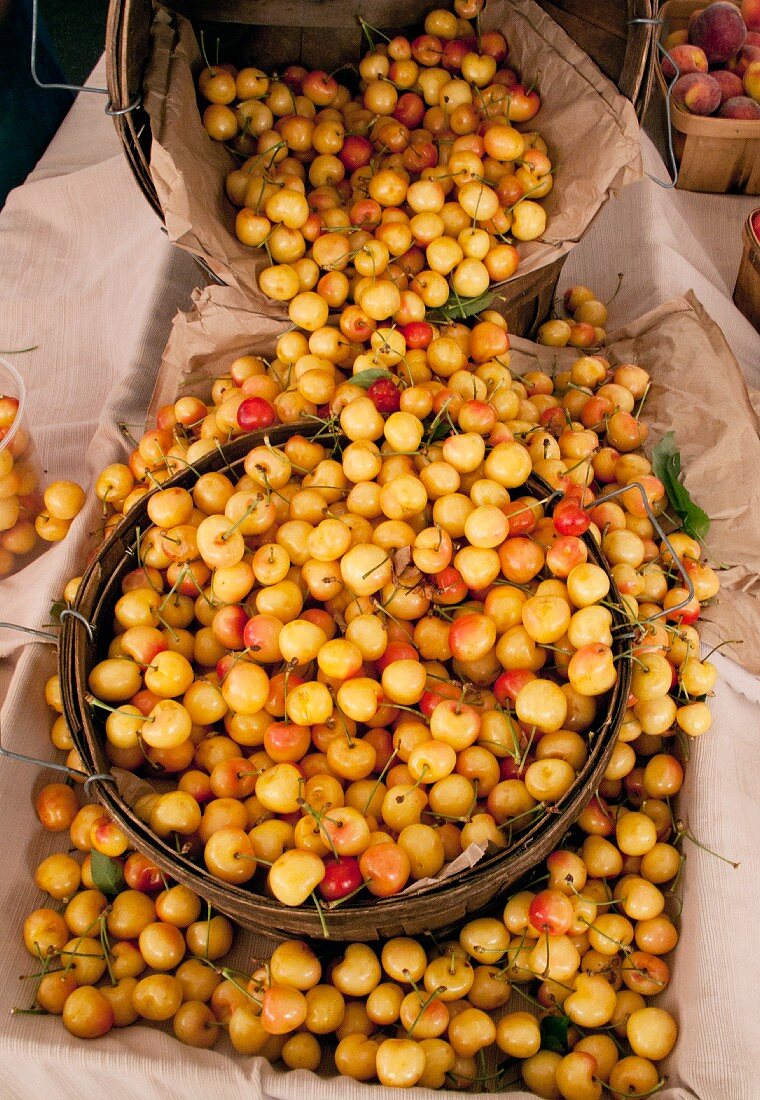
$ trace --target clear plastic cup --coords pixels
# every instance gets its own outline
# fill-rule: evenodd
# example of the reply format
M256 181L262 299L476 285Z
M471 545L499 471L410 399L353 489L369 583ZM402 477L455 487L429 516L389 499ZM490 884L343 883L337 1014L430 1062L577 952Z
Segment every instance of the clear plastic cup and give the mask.
M42 472L28 425L26 408L27 400L25 383L15 367L0 356L0 578L13 574L44 550L47 544L38 537L35 527L35 520L43 508Z

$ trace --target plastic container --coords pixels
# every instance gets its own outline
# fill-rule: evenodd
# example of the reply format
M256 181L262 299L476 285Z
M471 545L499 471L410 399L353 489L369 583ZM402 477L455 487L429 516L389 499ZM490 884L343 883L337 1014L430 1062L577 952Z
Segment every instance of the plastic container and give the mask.
M753 225L753 219L760 218L760 207L750 213L743 227L742 235L744 248L733 296L735 304L755 328L760 333L760 237Z
M26 410L27 401L25 383L15 367L6 359L0 357L0 579L16 572L44 550L48 544L39 538L35 529L35 520L43 508L41 469L29 428Z

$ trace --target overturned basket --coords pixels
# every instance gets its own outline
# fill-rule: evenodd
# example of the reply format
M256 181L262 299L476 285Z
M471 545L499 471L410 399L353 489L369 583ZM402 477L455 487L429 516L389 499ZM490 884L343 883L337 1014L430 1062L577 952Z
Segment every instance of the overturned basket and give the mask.
M135 845L173 879L183 883L240 924L266 935L283 934L321 938L326 934L337 940L364 941L404 934L417 934L447 927L486 906L539 863L556 847L595 791L610 759L629 695L631 660L626 653L629 623L611 577L614 647L618 677L613 689L599 700L604 712L591 736L589 756L570 790L558 802L506 848L482 858L473 868L408 894L351 903L321 914L308 904L292 909L254 889L224 884L152 832L135 813L116 783L94 778L89 787ZM137 503L104 544L83 577L74 608L80 617L67 616L63 625L59 660L64 712L86 770L93 776L109 775L111 766L104 749L104 735L87 702L89 672L107 651L114 605L121 595L121 578L135 566L134 551L139 533L151 526L145 496ZM240 466L248 451L268 438L276 446L297 432L312 437L321 425L309 427L282 426L240 437L196 463L197 474ZM191 488L197 475L189 468L163 485ZM592 537L584 536L591 561L610 572ZM541 497L552 494L548 484L531 475L525 486Z

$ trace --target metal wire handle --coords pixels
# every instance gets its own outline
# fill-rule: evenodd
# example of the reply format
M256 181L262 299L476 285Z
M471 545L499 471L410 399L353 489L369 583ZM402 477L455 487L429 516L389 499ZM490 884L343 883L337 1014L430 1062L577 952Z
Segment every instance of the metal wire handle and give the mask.
M633 482L594 498L593 504L594 507L609 500L613 500L629 489L633 488L639 491L646 513L656 532L665 544L672 559L685 584L688 594L681 602L641 621L644 624L656 621L666 615L682 609L688 605L695 597L695 593L693 583L652 509L644 487L640 482Z
M653 182L664 189L674 189L677 185L679 174L679 169L673 145L673 130L671 119L672 89L681 74L677 64L657 38L655 44L658 52L669 59L675 70L675 74L668 84L665 101L667 128L667 140L671 179L667 181L661 180L647 171L646 176ZM658 27L663 26L663 20L654 18L642 18L629 19L628 25L640 24Z
M116 783L116 778L109 773L95 773L91 774L71 768L67 765L51 762L9 750L3 746L0 738L0 757L4 757L46 769L50 769L61 772L77 780L83 781L84 791L88 793L89 785L96 781ZM58 647L59 643L59 637L48 632L7 622L0 622L0 627L25 633L31 636L36 640L43 641ZM65 609L61 614L61 619L67 614L73 617L83 624L87 630L90 641L93 637L92 627L82 614L71 609Z
M137 108L143 100L139 92L133 102L123 108L114 108L107 88L63 83L45 82L40 79L37 72L37 48L39 13L39 0L32 0L32 15L30 71L34 83L40 88L50 90L66 90L106 95L108 98L104 109L106 114L112 117L126 114Z

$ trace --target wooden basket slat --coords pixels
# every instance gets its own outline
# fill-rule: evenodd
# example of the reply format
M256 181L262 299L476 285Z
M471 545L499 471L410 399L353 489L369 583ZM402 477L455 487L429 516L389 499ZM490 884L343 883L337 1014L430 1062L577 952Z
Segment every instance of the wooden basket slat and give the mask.
M377 27L386 29L398 26L400 10L404 21L411 23L420 22L435 5L429 0L327 0L215 0L212 8L203 0L171 0L169 7L192 20L207 20L212 17L214 21L285 27L309 27L317 29L347 27L355 28L360 16Z
M619 678L606 703L606 715L592 738L589 756L575 783L553 813L542 818L517 839L510 850L484 858L473 870L414 894L342 907L326 915L331 937L337 940L364 940L431 931L480 910L528 872L558 844L599 783L611 755L628 697L632 662L623 655L624 640L620 634L617 647ZM89 669L105 654L111 633L113 607L120 593L121 578L137 564L132 550L138 526L144 532L150 525L145 497L116 528L88 568L80 586L75 607L95 628L92 642L80 621L68 616L63 627L60 654L60 670L64 710L76 746L86 766L94 773L107 774L110 769L100 728L87 703ZM135 847L149 855L170 877L184 883L244 926L271 935L275 932L319 938L322 934L317 912L305 906L294 910L248 889L220 883L154 835L135 814L111 782L94 781L93 792L126 831ZM316 433L320 424L309 427L282 426L238 438L217 453L206 456L196 466L199 473L241 462L248 450L267 436L275 446L297 431L307 436ZM165 484L191 486L196 474L187 469ZM595 542L586 536L590 559L607 568ZM619 606L614 613L615 625L625 632L628 622ZM549 487L535 478L532 488L543 497ZM620 603L613 582L613 597Z

